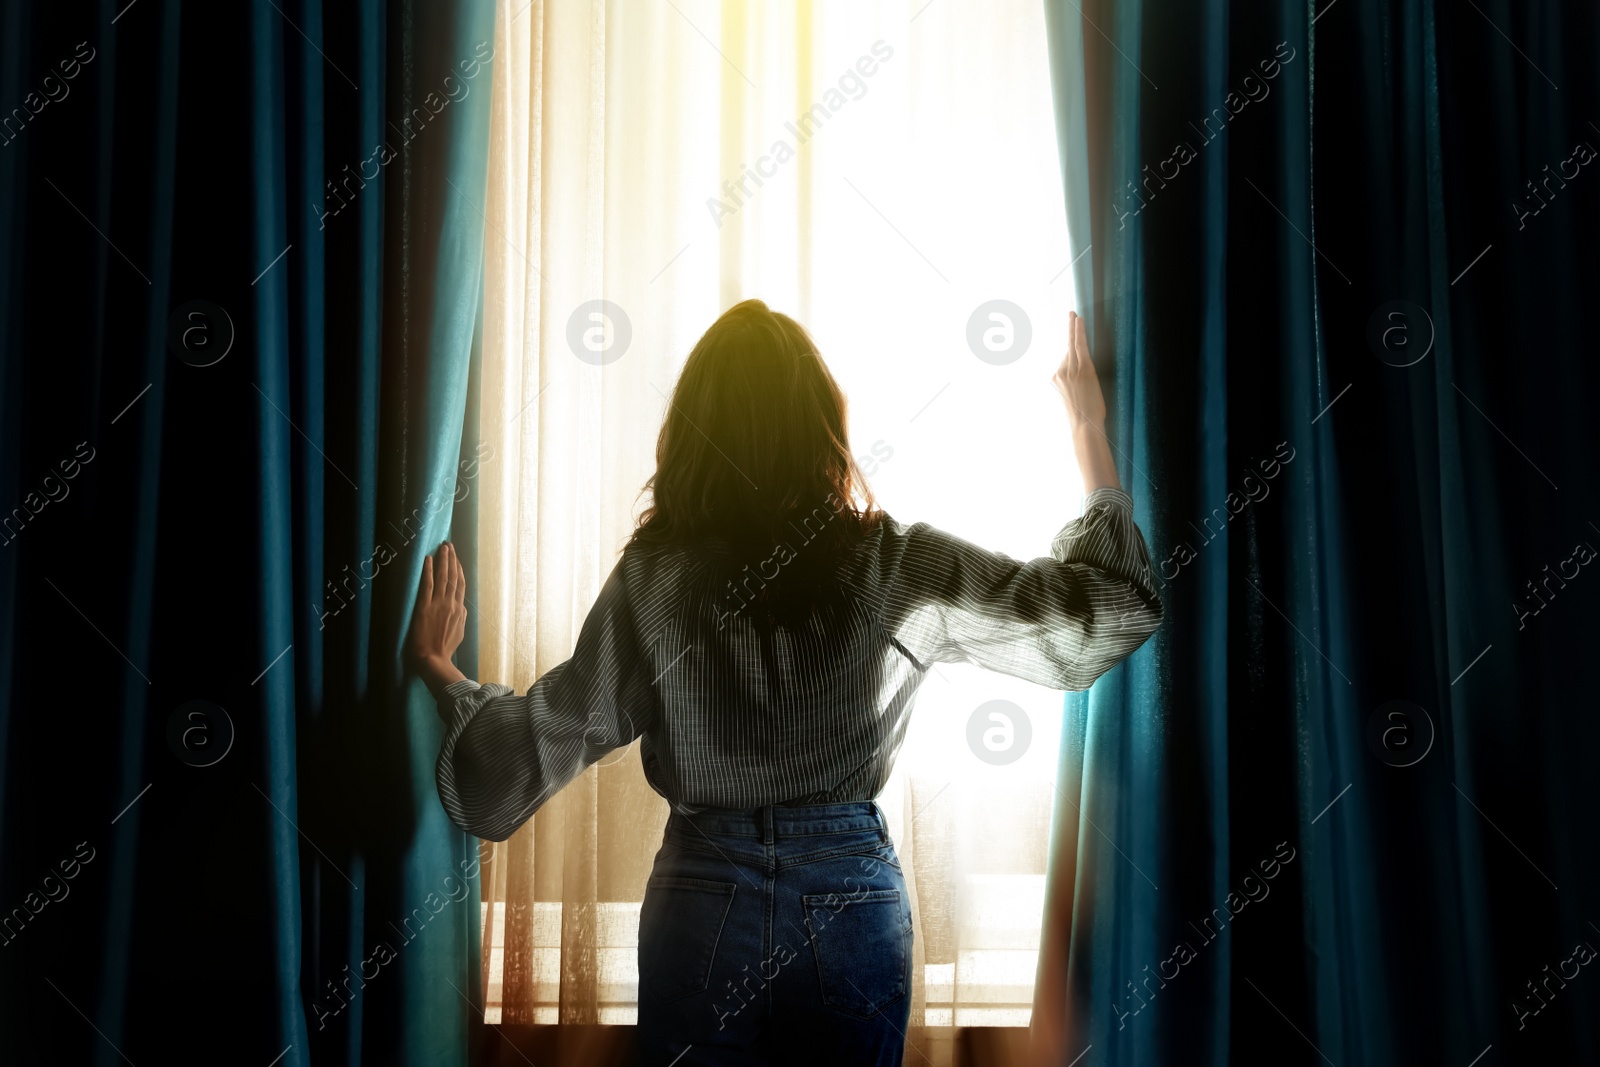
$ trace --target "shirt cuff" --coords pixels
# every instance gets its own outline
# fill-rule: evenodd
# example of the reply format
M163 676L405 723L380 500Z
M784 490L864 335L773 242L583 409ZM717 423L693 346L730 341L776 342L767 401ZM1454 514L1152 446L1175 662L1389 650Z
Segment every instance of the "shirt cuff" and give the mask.
M1133 506L1133 500L1127 492L1118 487L1100 487L1090 492L1086 497L1084 503L1084 512L1097 505L1118 505L1130 511Z
M453 721L456 704L460 697L479 688L478 683L470 679L464 679L449 684L442 690L437 699L438 712L442 720L447 724Z

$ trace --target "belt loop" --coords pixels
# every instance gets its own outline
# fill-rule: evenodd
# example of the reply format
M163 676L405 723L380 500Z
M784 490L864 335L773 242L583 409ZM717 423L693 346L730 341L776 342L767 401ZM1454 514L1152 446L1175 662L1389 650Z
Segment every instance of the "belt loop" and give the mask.
M769 845L774 843L773 814L772 805L763 805L760 810L760 819L762 826L762 843Z

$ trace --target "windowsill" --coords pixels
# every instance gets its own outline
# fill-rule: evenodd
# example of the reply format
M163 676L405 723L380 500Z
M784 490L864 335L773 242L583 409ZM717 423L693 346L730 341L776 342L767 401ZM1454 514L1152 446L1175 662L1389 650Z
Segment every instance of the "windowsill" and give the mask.
M489 1067L521 1067L530 1061L542 1067L624 1067L634 1062L634 1027L574 1024L549 1026L515 1025L487 1025L481 1040L482 1061ZM1006 1067L1023 1064L1030 1031L1021 1027L912 1027L909 1038L931 1067Z

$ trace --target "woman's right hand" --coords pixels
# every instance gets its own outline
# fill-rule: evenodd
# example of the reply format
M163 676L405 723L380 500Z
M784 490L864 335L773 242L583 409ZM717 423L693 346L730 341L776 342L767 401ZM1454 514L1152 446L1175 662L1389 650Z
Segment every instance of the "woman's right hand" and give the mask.
M1091 426L1103 431L1106 417L1106 405L1089 351L1084 320L1074 312L1069 312L1070 345L1051 380L1064 399L1070 424L1075 435L1081 426Z
M1104 428L1107 413L1105 401L1090 354L1084 320L1074 312L1069 312L1070 346L1052 380L1065 402L1084 493L1103 487L1121 487L1110 451L1110 442Z

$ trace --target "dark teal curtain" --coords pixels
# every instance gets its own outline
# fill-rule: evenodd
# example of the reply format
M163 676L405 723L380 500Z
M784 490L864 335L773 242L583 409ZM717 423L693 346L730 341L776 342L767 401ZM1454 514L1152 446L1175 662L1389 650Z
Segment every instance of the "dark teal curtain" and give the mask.
M450 826L434 796L439 723L426 692L403 671L399 651L423 556L447 536L474 543L476 378L494 17L493 0L197 3L162 0L43 6L6 0L0 14L0 258L0 741L0 1022L6 1062L369 1064L465 1064L481 1013L476 844Z
M1596 345L1581 299L1600 285L1597 73L1600 19L1593 5L1360 0L1285 3L1047 0L1050 51L1078 293L1103 381L1109 382L1119 463L1163 579L1167 621L1150 643L1083 697L1069 697L1034 1038L1047 1063L1474 1064L1595 1062L1600 981L1585 964L1600 943L1593 813L1600 810L1591 666L1600 586L1587 565L1600 541L1595 472Z

